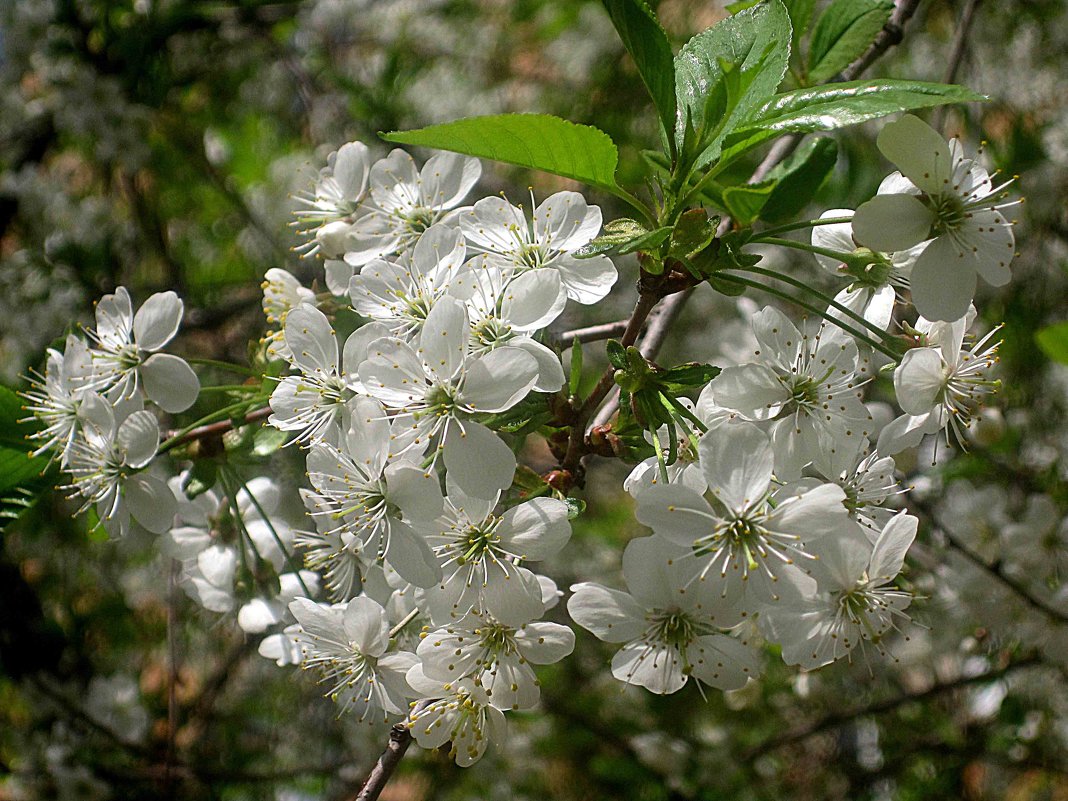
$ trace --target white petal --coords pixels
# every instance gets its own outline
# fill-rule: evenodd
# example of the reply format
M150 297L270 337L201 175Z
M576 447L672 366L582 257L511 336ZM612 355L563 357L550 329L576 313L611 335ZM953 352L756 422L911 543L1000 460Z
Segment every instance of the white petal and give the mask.
M285 607L278 601L271 601L261 598L255 598L242 606L238 613L238 625L245 632L251 634L260 634L284 619Z
M851 253L857 248L852 236L852 226L850 222L814 226L812 229L811 242L814 246L846 253ZM820 254L814 254L816 259L824 269L836 275L840 275L839 269L843 263L839 260ZM854 212L850 209L832 209L821 214L820 219L846 217L852 217Z
M597 235L601 228L602 218L600 208L596 206L589 207L583 195L570 191L560 191L546 198L533 212L533 224L536 241L548 242L553 249L564 251L574 250L586 244Z
M294 309L287 315L284 328L286 342L292 353L294 362L304 373L327 372L337 371L338 363L338 343L334 332L326 316L315 307L304 305Z
M857 241L875 251L892 252L907 249L927 239L935 219L934 214L914 195L895 194L891 195L878 195L860 206L853 217L853 234Z
M975 293L976 283L975 260L957 250L947 236L943 236L931 241L917 259L911 272L911 297L917 311L929 320L944 321L955 321L967 313Z
M918 529L918 519L902 511L895 515L885 526L876 541L872 555L869 576L873 581L889 581L896 577L901 571L906 553L914 540Z
M426 205L439 209L450 209L459 205L477 182L481 174L481 163L476 159L454 153L437 153L427 161L420 173L422 194Z
M389 624L384 608L372 599L365 596L359 596L350 600L345 610L343 619L345 636L348 643L362 654L377 657L382 655L388 647L389 633Z
M952 178L954 164L948 144L945 139L932 128L914 115L906 114L899 119L884 126L877 139L879 149L902 173L924 192L934 194L942 191ZM884 250L895 250L899 248L888 248Z
M526 232L526 220L521 210L499 197L487 197L475 203L472 211L461 215L459 222L460 227L469 241L483 249L498 253L509 254L518 246L517 236Z
M648 609L665 609L676 605L687 606L682 600L686 583L696 574L696 569L686 570L685 565L694 566L694 558L688 558L686 549L657 537L638 537L630 540L625 548L622 560L623 575L628 588L638 603Z
M569 627L556 623L540 621L527 624L516 633L516 644L524 658L532 664L551 664L559 661L572 653L575 643L575 634Z
M444 445L444 462L450 478L467 494L480 498L491 498L511 486L516 467L516 457L509 447L492 431L479 423L465 421L462 426L455 424L449 426Z
M160 442L158 422L153 414L147 411L139 411L133 413L122 422L116 435L116 442L123 454L125 465L134 468L141 468L147 465L155 456Z
M571 534L567 504L560 500L551 498L535 498L510 509L503 516L498 532L504 546L510 551L530 560L537 561L543 560L559 552L567 542Z
M546 327L556 319L562 311L566 302L566 296L561 291L561 277L559 272L549 269L540 269L526 272L509 282L501 302L500 317L518 332L530 332Z
M202 552L197 559L197 565L204 578L214 586L229 590L232 584L238 561L236 551L231 547L219 545L213 545Z
M638 496L635 517L643 524L650 527L659 535L679 545L690 546L697 540L707 535L718 521L707 501L700 494L689 488L677 485L665 485L661 484L643 489Z
M145 528L154 533L165 533L172 527L177 509L177 503L173 494L164 482L154 476L142 473L130 477L124 485L124 498L131 515Z
M184 304L174 291L168 291L155 294L148 298L135 315L133 323L134 336L139 348L150 352L160 349L174 337L180 325L184 309Z
M333 164L333 177L338 184L345 199L352 201L359 201L366 190L370 165L370 155L368 147L359 141L344 144L337 152Z
M618 278L618 273L611 259L603 255L580 259L564 254L553 260L552 265L559 271L563 285L568 297L581 304L590 305L598 302L608 295Z
M457 299L446 296L439 299L429 313L420 334L418 354L431 372L442 382L447 382L459 371L464 359L469 332L468 320L464 304Z
M592 633L599 639L606 642L620 643L632 641L640 637L646 625L644 609L629 594L593 583L581 583L571 587L572 594L567 603L568 613L575 622Z
M701 439L698 447L702 469L711 492L730 509L737 512L747 508L761 500L767 492L770 485L774 461L774 453L767 436L757 426L747 423L739 423L719 427Z
M544 345L528 337L518 337L508 341L508 346L524 350L534 358L538 366L538 377L533 387L533 391L553 393L559 391L566 380L558 354Z
M542 615L544 608L542 600L541 586L533 572L505 561L487 569L485 586L480 589L483 608L504 625L516 627L524 626ZM451 580L458 583L462 580L459 573Z
M162 353L157 353L150 357L139 369L147 396L162 409L170 413L178 413L186 410L195 402L200 390L199 378L187 362L178 356Z
M686 684L688 677L683 671L683 667L678 651L673 648L648 646L643 642L629 643L612 658L612 672L614 677L629 684L636 684L658 694L670 694L678 691Z
M511 408L529 393L539 378L538 362L524 349L505 346L492 351L469 363L459 399L471 412L499 412Z
M443 512L443 499L436 474L417 466L395 462L388 465L385 470L388 502L397 506L408 523L429 523Z
M717 405L735 412L745 418L751 420L767 420L777 415L783 404L789 400L789 393L770 368L765 364L752 363L724 368L709 385L713 394Z
M732 690L742 688L750 677L758 677L761 669L760 658L756 652L733 637L717 634L699 636L687 649L687 657L692 669L692 675L704 683L721 690Z
M391 408L404 408L416 400L422 399L427 391L426 375L421 361L411 347L399 339L383 338L370 343L368 358L362 362L358 370L359 379L367 392Z
M388 562L404 580L418 587L429 587L441 580L441 571L437 561L428 545L421 535L404 525L393 522L386 555Z
M922 415L931 411L938 403L946 382L944 364L939 351L934 348L916 348L907 352L894 372L894 383L897 400L902 410L911 415Z

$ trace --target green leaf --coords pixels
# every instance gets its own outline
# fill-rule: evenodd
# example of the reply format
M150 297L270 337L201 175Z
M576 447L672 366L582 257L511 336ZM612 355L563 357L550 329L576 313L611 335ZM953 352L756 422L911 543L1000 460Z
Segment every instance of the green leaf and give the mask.
M666 370L658 374L657 378L663 390L672 395L676 395L689 389L704 387L721 372L721 368L712 365L701 363L687 363Z
M285 445L288 438L288 432L282 431L271 426L261 426L254 433L252 439L253 443L252 452L256 457L267 457Z
M624 45L634 61L640 75L647 88L657 110L666 140L670 142L676 119L676 107L674 61L672 50L666 34L654 12L643 0L603 0L604 5Z
M724 206L733 219L742 225L749 225L757 218L775 188L775 180L768 180L755 184L745 184L723 188L722 196Z
M760 219L775 222L786 220L796 215L813 197L835 166L838 150L837 142L831 137L818 137L804 143L787 159L769 173L769 177L776 180L775 186L759 214Z
M642 250L650 250L659 246L671 233L671 227L664 227L649 231L641 224L626 218L612 221L606 225L603 234L571 254L577 258L589 258L603 254L623 255Z
M865 51L889 19L895 4L889 0L834 0L820 16L813 31L808 57L808 78L813 83L822 83L835 75Z
M503 114L468 118L414 130L379 134L384 140L395 143L434 148L531 168L577 180L587 184L613 190L617 188L614 176L618 159L616 146L607 134L595 127L576 124L554 116L537 114Z
M682 260L691 258L706 248L711 242L715 235L718 218L714 221L710 219L707 212L703 209L691 209L681 215L673 231L669 251L669 256Z
M570 372L569 370L568 389L569 395L573 397L577 396L580 386L582 374L583 362L583 356L582 343L576 338L571 345Z
M801 37L809 28L816 0L783 0L789 14L792 26L792 46L795 51Z
M16 393L6 387L0 386L0 529L31 506L44 491L53 484L49 458L42 456L34 457L30 455L32 443L25 437L37 428L32 422L23 422L27 416L22 401Z
M619 370L625 370L628 366L626 350L619 341L611 339L606 342L606 352L609 363L615 368Z
M719 132L710 142L705 135L698 138L695 162L698 167L715 158L714 150L725 132L730 130L734 121L746 118L754 107L773 94L786 71L789 58L791 34L789 15L780 0L773 1L744 10L692 38L675 58L676 93L679 112L675 132L676 144L682 149L688 129L707 132L715 129ZM739 97L719 112L723 119L708 119L717 113L716 95L724 91L725 76L732 70L723 68L726 63L743 73L755 69Z
M726 138L720 164L736 159L745 152L785 133L827 131L849 126L903 111L946 104L982 101L985 97L961 86L905 80L882 79L878 80L846 82L796 90L778 95L765 103L741 127Z
M182 490L188 498L192 499L208 491L215 485L218 475L218 465L214 460L201 458L194 461L191 469L185 474L182 484Z
M1047 326L1041 329L1035 334L1036 341L1040 348L1050 359L1063 364L1068 364L1068 321Z

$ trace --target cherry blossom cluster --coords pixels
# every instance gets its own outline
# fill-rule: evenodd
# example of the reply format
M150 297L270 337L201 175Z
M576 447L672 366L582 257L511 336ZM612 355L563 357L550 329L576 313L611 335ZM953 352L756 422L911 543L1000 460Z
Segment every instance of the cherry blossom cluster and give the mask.
M181 585L204 609L235 615L266 658L316 671L342 712L367 723L405 722L422 747L450 746L457 764L470 765L505 734L505 713L538 705L537 665L558 662L575 648L573 629L545 618L563 594L538 568L568 544L575 505L547 480L535 491L514 486L522 436L509 437L508 426L565 389L562 360L545 335L569 302L594 305L613 289L617 267L596 247L602 212L576 192L560 191L528 209L494 196L463 206L480 177L479 161L456 155L435 155L420 168L401 150L374 162L367 147L355 141L333 153L298 215L306 256L322 257L328 295L318 295L285 270L269 269L263 286L267 357L277 366L267 422L301 452L306 468L303 526L286 512L279 486L265 475L245 482L232 470L206 482L190 466L165 481L152 465L160 448L160 423L145 401L172 415L196 400L199 381L185 360L159 351L175 336L183 307L173 292L154 295L134 314L125 289L102 299L88 341L72 335L27 396L41 425L37 438L72 475L71 488L114 534L125 532L130 518L165 537L165 550L182 564ZM765 644L776 644L787 663L812 670L868 647L884 654L889 636L906 628L912 593L900 574L919 523L903 507L895 456L933 434L960 442L995 388L996 329L973 337L975 276L1004 284L1014 243L1003 191L978 163L912 116L885 126L878 145L896 167L872 201L813 220L809 249L826 270L847 282L813 324L768 306L752 314L749 358L709 369L691 396L646 378L667 373L632 349L617 364L616 382L628 398L614 425L645 431L625 487L650 535L630 540L621 558L625 590L587 581L573 585L565 607L572 621L618 649L610 661L614 677L664 695L689 683L733 691L761 674ZM901 415L872 414L878 391L895 395ZM362 321L343 337L334 330L341 307Z
M32 436L38 441L35 456L49 451L71 478L66 488L82 502L82 511L93 508L101 523L115 537L128 531L131 517L150 532L168 532L173 522L176 502L163 480L150 470L161 441L158 416L146 407L146 402L167 413L183 412L195 402L201 386L196 374L183 358L162 351L178 332L185 306L173 291L154 294L135 311L127 289L121 287L101 298L96 307L94 328L86 329L86 337L68 334L63 352L49 349L44 375L35 379L26 395L27 407L42 424Z

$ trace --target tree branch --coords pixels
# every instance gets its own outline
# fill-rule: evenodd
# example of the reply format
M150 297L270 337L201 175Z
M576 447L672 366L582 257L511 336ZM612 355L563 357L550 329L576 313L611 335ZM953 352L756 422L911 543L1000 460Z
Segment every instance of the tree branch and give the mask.
M225 420L205 425L193 429L180 436L170 435L175 438L160 447L159 452L162 453L194 441L220 436L231 430L235 427L233 420ZM244 418L244 424L259 422L270 416L272 409L268 406L247 413Z
M953 690L998 679L1015 670L1043 664L1037 654L1028 654L1009 661L1000 667L974 675L963 675L952 680L935 684L923 691L903 693L895 697L861 707L830 714L820 719L769 738L744 752L741 758L748 761L789 744L801 741L832 728L836 728L861 718L888 713L910 702L922 701Z
M393 726L390 731L389 740L385 749L370 773L362 788L356 797L355 801L376 801L398 765L411 743L412 736L408 727L402 723Z
M968 0L962 13L954 39L952 51L944 73L941 82L945 84L953 83L964 58L968 38L980 0ZM934 109L931 120L931 127L941 132L944 124L946 112L946 106L939 106Z

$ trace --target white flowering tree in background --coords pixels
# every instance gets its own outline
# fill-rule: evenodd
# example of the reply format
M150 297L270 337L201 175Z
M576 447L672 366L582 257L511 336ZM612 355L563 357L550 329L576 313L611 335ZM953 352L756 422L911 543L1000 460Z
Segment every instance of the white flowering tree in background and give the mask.
M968 451L1004 440L998 348L1012 330L989 322L976 293L996 298L1013 277L1018 193L968 137L948 138L917 114L988 98L953 82L961 53L941 83L860 74L898 41L918 2L741 2L675 52L655 11L642 0L604 0L603 8L629 56L631 109L645 149L623 175L618 146L604 130L542 113L483 114L380 135L385 142L431 151L425 161L360 140L338 146L296 198L297 259L264 270L261 321L242 359L220 359L210 340L182 334L191 311L175 291L103 293L89 325L64 333L11 407L5 505L16 518L51 483L94 538L134 544L168 594L165 747L161 761L116 716L118 686L95 690L110 713L80 707L61 684L36 678L36 690L150 761L143 781L171 797L216 782L193 741L208 728L177 735L183 685L174 642L183 625L234 632L236 654L258 651L261 671L283 672L334 702L330 713L361 730L357 797L377 799L412 741L462 767L527 749L542 717L570 720L656 775L659 796L697 797L712 780L690 773L662 725L635 719L625 736L586 700L680 695L699 715L787 682L800 694L836 661L859 697L814 723L784 723L759 742L747 739L741 717L694 737L734 741L741 784L759 798L769 752L870 714L858 689L889 665L942 658L950 674L906 682L899 704L974 683L986 691L968 702L976 715L1005 696L1003 677L1020 668L1062 665L1068 641L1062 494L1019 471L1027 509L1014 517L1003 498L944 482ZM882 182L853 208L821 208L821 189L839 167L838 131L866 123L875 137ZM613 524L630 531L589 559L588 506L613 481ZM564 179L548 189L487 191L483 171L492 162ZM986 598L981 634L949 636L934 610L967 606ZM213 699L233 668L227 660L194 701L209 717ZM956 45L962 50L976 3L968 4ZM682 312L691 298L706 311L684 326ZM1047 349L1064 348L1060 328L1044 333ZM987 626L1015 628L984 646ZM991 531L990 514L1001 503L1004 527Z

